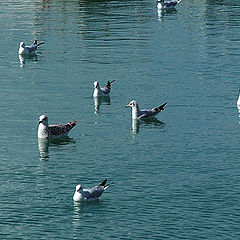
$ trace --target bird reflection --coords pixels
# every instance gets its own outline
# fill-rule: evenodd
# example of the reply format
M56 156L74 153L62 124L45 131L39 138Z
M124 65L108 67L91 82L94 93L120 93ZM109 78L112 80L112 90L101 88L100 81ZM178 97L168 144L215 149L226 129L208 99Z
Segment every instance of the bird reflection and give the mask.
M132 133L135 134L139 132L140 121L137 119L132 119Z
M237 102L237 106L239 118L239 125L240 123L240 88L239 91Z
M167 14L175 14L177 13L177 9L173 8L167 9L162 9L161 4L159 3L157 3L157 8L158 20L161 20L164 15Z
M133 134L137 134L139 131L140 125L147 126L152 126L156 128L156 127L159 128L163 128L165 125L166 124L160 121L156 118L151 118L153 119L140 120L136 119L132 119L132 132Z
M25 65L26 60L30 60L30 59L34 61L38 61L37 55L36 54L31 56L29 55L30 56L26 55L19 55L20 68L21 67L22 69Z
M49 154L49 140L44 138L38 138L38 146L40 155L40 159L48 158Z
M237 107L240 115L240 88L239 91L237 102Z
M49 147L53 146L57 146L64 145L71 143L75 143L75 141L71 138L67 136L67 137L62 138L58 139L49 139L51 140L44 138L38 138L38 147L40 156L40 160L41 160L45 159L49 157Z
M163 13L162 9L159 9L158 7L157 12L158 16L158 20L161 20Z
M108 96L104 96L99 97L94 97L94 103L95 109L95 113L98 113L100 108L101 103L102 104L109 105L111 104L110 99L110 97Z
M98 201L82 202L74 202L74 211L73 222L76 226L80 223L81 219L81 217L87 214L92 216L93 212L95 212L91 210L95 207L103 206L102 203L103 205L102 201L96 200ZM88 210L91 209L90 211Z

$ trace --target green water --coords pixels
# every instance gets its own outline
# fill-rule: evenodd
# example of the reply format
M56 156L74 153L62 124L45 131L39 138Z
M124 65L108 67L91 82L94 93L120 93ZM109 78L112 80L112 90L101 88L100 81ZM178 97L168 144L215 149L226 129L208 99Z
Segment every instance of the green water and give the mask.
M235 239L239 238L240 151L238 146L239 120L236 102L238 96L239 78L240 3L232 0L218 1L183 0L176 11L159 12L154 1L95 1L39 1L6 1L0 4L0 43L1 47L0 58L1 101L0 168L1 195L0 202L0 239ZM78 124L69 134L70 139L62 142L52 142L48 145L39 143L37 137L38 117L42 114L48 115L50 124L77 120ZM77 183L89 187L100 183L105 177L114 182L98 202L74 205L72 198ZM132 99L137 100L141 108L151 108L168 101L167 109L158 115L158 121L140 123L137 129L132 130L131 111L124 106ZM96 113L93 98L93 82L97 80L102 84L114 79L109 103L102 103ZM39 48L37 56L19 60L18 49L21 40L30 45L35 38L46 43Z

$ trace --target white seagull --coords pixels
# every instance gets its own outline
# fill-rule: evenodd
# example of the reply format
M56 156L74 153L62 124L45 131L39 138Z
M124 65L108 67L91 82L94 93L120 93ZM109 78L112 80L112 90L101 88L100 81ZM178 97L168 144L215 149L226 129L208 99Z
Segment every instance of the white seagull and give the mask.
M100 97L109 96L109 94L111 89L111 85L115 80L111 81L112 82L108 81L105 87L100 87L99 82L97 81L94 82L94 90L93 97Z
M239 90L239 94L237 102L237 107L240 113L240 88Z
M159 9L164 9L175 8L177 4L178 4L182 1L180 0L171 0L167 1L163 0L157 0L158 8Z
M36 39L33 44L30 46L25 46L25 43L23 42L20 43L19 52L18 50L19 55L33 55L35 54L38 47L39 46L45 43L43 42L38 43L38 42Z
M128 105L125 106L127 107L131 107L132 109L132 119L146 119L153 118L162 111L163 111L165 106L168 103L166 102L158 107L156 107L150 110L146 109L140 110L138 105L136 101L135 100L131 100Z
M83 189L82 185L77 185L76 188L73 198L73 199L75 202L88 201L92 201L96 200L101 196L105 189L106 190L109 186L110 185L105 183L107 183L107 179L104 180L104 181L97 186L95 186L91 188L85 188Z
M45 115L41 115L39 118L38 134L38 138L52 138L54 139L63 137L67 136L70 130L76 125L77 121L75 120L72 122L71 122L64 124L60 124L48 125L48 117Z

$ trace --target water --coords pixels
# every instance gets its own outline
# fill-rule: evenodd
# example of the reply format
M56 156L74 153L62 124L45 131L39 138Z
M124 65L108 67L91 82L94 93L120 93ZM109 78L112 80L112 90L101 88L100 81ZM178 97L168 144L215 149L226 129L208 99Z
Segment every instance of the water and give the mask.
M239 120L236 104L239 82L240 3L233 0L217 1L182 1L176 11L159 12L154 1L141 0L119 1L39 1L6 0L1 4L0 13L1 48L0 59L1 91L0 179L1 183L0 218L1 239L235 239L239 238L240 151L238 146ZM49 145L38 143L37 134L38 117L47 113L50 123L63 123L76 119L79 123L71 132L67 141L53 142ZM136 98L141 108L151 108L168 101L168 108L157 117L158 121L143 123L133 130L129 109L125 109L125 104ZM72 198L77 183L87 187L100 183L106 177L114 184L104 193L99 202L87 204L74 205ZM96 113L92 96L94 80L99 80L102 86L111 79L117 79L113 84L110 101L101 104ZM30 44L35 38L46 43L40 47L36 57L19 59L17 52L20 41Z

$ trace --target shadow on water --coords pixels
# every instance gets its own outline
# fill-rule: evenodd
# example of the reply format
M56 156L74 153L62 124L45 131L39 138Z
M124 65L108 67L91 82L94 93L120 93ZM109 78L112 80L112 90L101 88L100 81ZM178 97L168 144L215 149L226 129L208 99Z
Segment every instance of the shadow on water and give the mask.
M65 137L57 139L50 139L38 138L38 147L40 156L40 160L42 160L48 158L49 158L49 147L54 146L67 145L71 143L75 143L75 141L71 138L67 136L68 137Z
M165 124L165 123L161 121L156 118L152 118L152 119L141 120L135 119L132 120L132 132L133 134L137 134L139 132L140 126L141 125L146 127L163 128L164 128Z
M100 108L100 105L104 104L105 105L111 105L110 97L108 96L104 96L106 97L94 97L94 103L95 109L95 113L98 113Z

